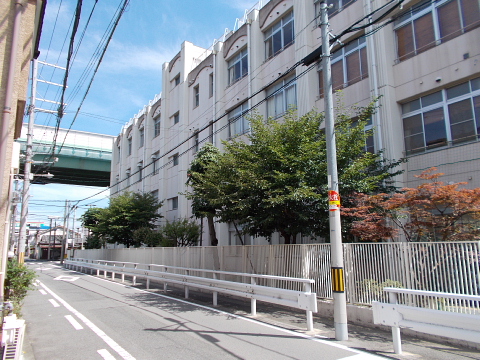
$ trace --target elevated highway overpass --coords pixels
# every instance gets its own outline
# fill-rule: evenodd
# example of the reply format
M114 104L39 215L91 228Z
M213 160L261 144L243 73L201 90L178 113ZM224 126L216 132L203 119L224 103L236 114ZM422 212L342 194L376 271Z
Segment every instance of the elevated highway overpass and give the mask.
M55 183L105 187L109 185L113 142L114 136L73 130L59 129L56 140L55 153L52 157L59 159L51 164L51 157L55 132L55 127L40 125L34 125L33 138L33 155L32 173L44 174L48 172L55 176L48 178L43 176L34 177L33 183ZM21 148L21 154L25 154L27 138L27 124L23 124L21 136L17 141ZM21 163L25 161L25 156L21 156ZM24 168L22 163L21 174Z

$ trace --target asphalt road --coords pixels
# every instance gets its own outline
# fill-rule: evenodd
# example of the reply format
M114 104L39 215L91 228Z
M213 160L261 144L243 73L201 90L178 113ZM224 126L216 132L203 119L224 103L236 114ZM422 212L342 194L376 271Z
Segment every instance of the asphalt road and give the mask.
M380 358L316 336L286 329L208 307L165 296L160 292L153 292L92 276L66 270L53 263L31 262L27 264L38 272L37 290L33 291L27 296L23 310L23 316L27 323L27 334L24 346L24 360L44 360L67 359L72 360L107 359L143 360L154 359L263 359L346 359L355 360Z

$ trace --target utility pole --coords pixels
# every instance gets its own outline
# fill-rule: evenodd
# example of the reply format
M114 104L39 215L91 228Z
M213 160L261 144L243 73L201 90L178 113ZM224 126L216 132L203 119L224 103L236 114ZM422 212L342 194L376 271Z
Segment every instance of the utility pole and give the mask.
M28 216L30 181L33 180L33 175L31 172L31 168L33 161L33 132L35 116L35 112L38 111L50 113L54 113L53 111L36 108L35 104L36 100L37 82L44 82L52 85L64 87L62 85L37 79L38 65L37 59L32 59L31 95L29 109L29 116L26 147L26 155L24 169L24 178L22 196L22 201L20 225L18 246L17 251L17 257L19 264L24 262L25 249L27 234L26 228L27 226ZM41 62L44 65L51 66L65 70L65 68ZM38 176L44 176L48 178L54 177L49 173L45 175L35 175ZM55 102L43 99L38 100L55 103Z
M61 248L60 263L63 264L64 260L65 250L68 245L68 235L69 229L68 231L69 225L69 216L70 204L69 200L65 200L64 224L64 235Z
M27 235L26 230L28 215L29 192L31 175L31 166L33 158L33 153L32 149L33 143L33 129L35 113L35 107L37 70L38 70L36 59L32 59L32 81L31 96L29 110L29 118L27 134L26 151L26 155L24 169L24 176L22 197L21 218L17 254L18 262L22 264L24 261L24 255Z
M340 203L336 151L336 141L334 127L334 119L333 104L330 47L328 25L328 7L326 3L322 1L321 6L321 23L322 45L323 54L322 59L324 91L325 123L327 154L328 189L329 203L329 220L330 234L332 287L334 303L334 316L335 336L336 340L348 340L348 334L346 298L344 283L342 238L341 236Z
M50 223L49 235L48 246L47 256L47 260L50 260L51 249L52 231L52 223L53 217L49 217Z

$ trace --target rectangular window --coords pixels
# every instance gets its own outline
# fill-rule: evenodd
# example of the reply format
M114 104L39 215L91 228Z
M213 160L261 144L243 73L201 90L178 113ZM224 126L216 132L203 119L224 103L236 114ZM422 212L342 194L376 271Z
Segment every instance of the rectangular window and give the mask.
M175 124L179 123L180 119L179 116L179 112L177 112L177 113L173 115L173 124Z
M293 11L289 12L289 13L282 17L282 19L271 27L265 32L265 49L266 59L274 56L288 46L294 42L294 20Z
M121 162L120 161L121 155L121 147L119 146L117 146L117 163Z
M243 134L249 131L250 127L249 122L246 118L245 115L248 109L248 105L246 102L241 105L230 111L228 115L229 127L229 137L231 138L235 136Z
M194 107L198 107L199 105L199 85L197 85L193 88L194 102Z
M168 200L169 204L169 209L172 210L177 210L178 208L178 197L173 197Z
M127 187L130 186L130 180L131 170L130 168L126 170L126 185Z
M213 73L209 75L209 97L210 99L213 95L214 91L214 78Z
M173 80L173 83L174 87L180 84L180 74L177 74Z
M454 0L446 1L424 0L407 11L395 20L395 30L397 42L397 51L398 61L402 61L421 53L439 44L454 38L480 25L480 6L478 0Z
M329 7L327 11L329 17L332 17L340 12L355 2L357 0L329 0L328 3ZM315 13L317 21L317 25L320 26L320 13L321 15L320 8L321 0L315 0Z
M144 128L140 128L142 129L139 129L139 148L143 147L144 145L144 139L145 133Z
M331 67L333 91L340 90L364 79L368 77L368 68L366 48L366 41L363 37L352 41L344 47L336 51L332 55L332 63ZM320 62L318 75L319 77L319 89L320 97L324 97L323 72Z
M195 154L199 149L199 131L197 130L195 130L193 137L193 153Z
M247 75L248 73L248 53L246 48L233 57L228 63L228 83L229 85L235 82L239 79Z
M160 129L161 124L161 120L160 116L154 119L154 137L158 137L160 134L161 127Z
M296 108L297 103L296 94L296 82L293 75L292 75L272 86L267 90L267 117L273 117L275 118L281 116L290 108Z
M140 161L138 164L138 181L141 181L143 177L143 161Z
M159 169L158 167L159 157L159 151L158 151L151 155L152 163L152 170L153 174L157 174Z
M127 153L129 157L132 153L132 137L129 137L127 140Z
M159 192L158 190L155 190L151 191L151 194L154 199L158 201L159 199Z
M433 149L441 146L454 145L474 141L480 137L480 113L479 109L480 90L476 90L475 83L479 79L475 79L466 83L422 97L402 105L405 148L407 155Z
M179 163L179 156L180 155L176 154L174 155L170 158L172 162L172 166L177 166Z

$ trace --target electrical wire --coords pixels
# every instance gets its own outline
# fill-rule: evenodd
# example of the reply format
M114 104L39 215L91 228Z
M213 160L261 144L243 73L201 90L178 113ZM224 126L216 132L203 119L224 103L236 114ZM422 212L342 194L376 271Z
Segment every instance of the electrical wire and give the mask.
M271 94L263 99L246 111L234 118L229 119L228 123L215 131L214 135L223 130L227 127L268 100L300 78L317 66L316 62L312 65L313 61L307 62L306 59L310 57L312 53L295 64L276 79L245 99L246 102L264 91L279 79L288 75L300 65L308 65L307 69L298 75L294 76L291 80L281 86ZM132 173L126 178L121 180L101 191L93 195L77 201L77 205L81 202L85 201L117 186L126 181L131 179L134 175L138 174L158 160L165 157L189 141L195 136L208 128L212 124L217 122L229 114L225 113L197 131L186 139L161 155L151 162L139 168L136 172ZM354 27L384 7L381 7L370 14L362 18L346 29L339 35L334 37L331 42L339 40L341 36L353 31L358 31L372 25L372 22L358 27ZM196 144L179 154L179 157L184 155L199 144ZM157 169L162 169L173 162L173 158ZM375 21L378 22L394 10L395 7ZM202 143L209 140L213 134L210 134L198 143ZM365 34L362 36L369 36L379 30L378 29ZM317 20L317 15L305 28L300 31L305 30L312 22ZM397 4L397 8L404 1L402 0ZM142 180L151 174L142 177ZM321 47L313 52L318 51ZM347 46L345 44L340 47Z

